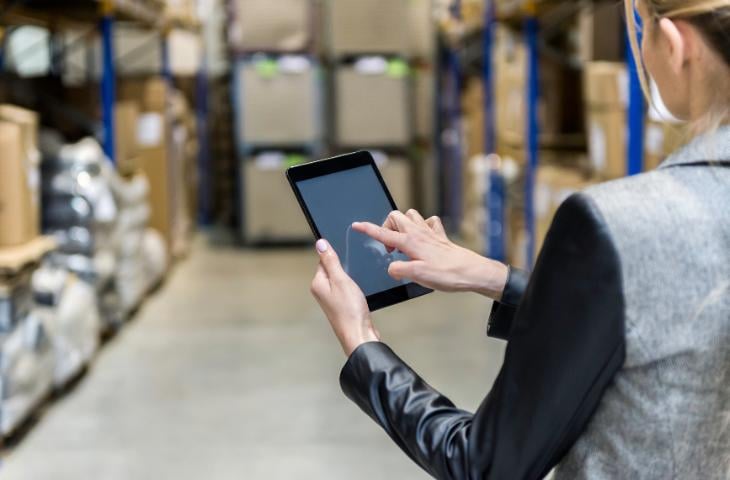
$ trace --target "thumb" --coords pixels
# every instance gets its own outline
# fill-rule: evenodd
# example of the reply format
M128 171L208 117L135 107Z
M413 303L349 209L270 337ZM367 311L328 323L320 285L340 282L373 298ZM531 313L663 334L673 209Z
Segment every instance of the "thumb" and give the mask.
M344 274L344 272L337 254L328 242L324 239L321 239L316 242L316 249L319 254L322 265L327 275L330 279L335 278Z
M389 266L388 270L388 274L392 277L397 280L401 280L405 278L414 279L416 266L417 261L393 261Z

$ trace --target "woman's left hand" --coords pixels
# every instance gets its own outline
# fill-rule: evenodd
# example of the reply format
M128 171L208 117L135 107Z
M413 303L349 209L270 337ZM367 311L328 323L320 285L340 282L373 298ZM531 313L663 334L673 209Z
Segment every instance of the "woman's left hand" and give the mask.
M365 296L359 287L347 274L343 269L336 253L326 240L320 239L315 246L320 256L320 262L316 273L311 285L311 292L326 315L345 353L349 357L356 348L365 342L379 341L379 334L373 325Z

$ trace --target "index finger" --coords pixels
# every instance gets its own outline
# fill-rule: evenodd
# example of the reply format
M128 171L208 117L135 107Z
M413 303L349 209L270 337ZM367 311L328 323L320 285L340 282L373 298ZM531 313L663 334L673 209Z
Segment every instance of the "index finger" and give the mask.
M353 230L366 235L383 244L387 247L395 248L402 251L405 244L405 234L367 222L357 222L352 225Z

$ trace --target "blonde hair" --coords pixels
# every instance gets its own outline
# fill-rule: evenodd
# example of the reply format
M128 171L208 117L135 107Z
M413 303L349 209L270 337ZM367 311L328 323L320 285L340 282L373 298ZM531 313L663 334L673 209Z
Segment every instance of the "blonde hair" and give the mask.
M693 24L701 33L707 42L716 52L724 62L726 68L724 74L730 69L730 0L625 0L625 5L630 44L636 63L643 91L649 102L651 102L648 73L645 68L638 39L635 12L635 4L639 1L643 1L653 19L665 18L674 19L683 19ZM706 130L730 121L730 96L718 102L713 102L713 109L692 128L699 131ZM730 78L723 80L722 74L718 74L720 84L713 88L719 95L727 94Z

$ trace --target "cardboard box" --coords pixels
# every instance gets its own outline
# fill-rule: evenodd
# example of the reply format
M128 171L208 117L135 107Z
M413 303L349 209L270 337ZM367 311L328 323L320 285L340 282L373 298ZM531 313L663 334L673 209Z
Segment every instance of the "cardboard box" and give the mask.
M390 156L386 159L379 161L378 168L399 210L404 211L414 207L413 188L412 189L413 181L412 170L408 159L396 156ZM378 160L378 155L375 155L376 161Z
M415 96L415 103L414 107L415 113L415 133L418 137L432 142L435 134L435 122L434 118L436 109L436 80L433 69L426 67L421 67L414 70Z
M150 186L149 199L151 210L149 222L149 226L163 235L169 251L172 242L174 230L173 221L172 189L167 144L154 147L148 146L141 149L139 157L139 164L141 172L148 178Z
M328 0L327 5L329 10L328 15L330 50L334 56L340 56L370 54L394 54L407 55L411 42L408 25L409 11L408 2L401 0Z
M313 39L313 28L314 14L312 0L233 0L231 4L233 20L229 26L229 38L232 48L237 51L256 52L299 52L307 50L311 46Z
M578 16L578 57L582 62L601 61L611 61L616 62L623 61L625 56L625 28L623 20L623 3L602 0L597 2L591 2L588 8L582 9Z
M474 77L470 77L467 81L465 88L462 95L462 110L464 118L463 126L466 143L466 157L469 158L485 153L485 143L484 92L482 79Z
M35 236L39 233L40 225L40 166L41 156L38 147L38 129L39 121L37 113L29 110L12 105L5 104L0 106L0 121L12 122L20 127L21 133L22 162L26 173L26 181L29 192L31 205L28 213L31 226L30 235Z
M628 76L625 64L618 62L590 62L585 65L584 72L584 93L586 104L589 109L608 108L625 109L628 104Z
M335 143L340 146L401 146L408 145L412 138L411 128L412 118L410 105L408 73L372 73L360 71L355 66L342 66L336 70L335 115L336 120Z
M628 81L626 69L624 63L604 62L591 62L585 65L584 78L584 91L587 103L588 138L591 167L596 174L605 178L618 178L626 175L627 135L627 123Z
M285 58L277 60L267 58L238 64L236 78L237 102L236 107L238 122L238 141L251 145L298 145L318 142L321 138L321 118L319 92L319 72L317 66L302 58L297 57L296 64L289 64Z
M626 111L621 109L610 109L602 110L588 110L588 123L589 153L591 168L596 175L609 179L619 178L627 175L627 145L626 141L627 123Z
M645 142L644 171L649 171L657 168L666 158L684 145L690 138L685 125L681 124L666 122L661 122L649 119L646 123Z
M118 101L125 101L129 100L137 102L142 112L164 112L167 101L167 93L168 85L165 79L160 76L152 76L144 78L126 78L121 80L118 84Z
M408 26L409 51L410 55L428 62L434 60L435 54L436 32L436 25L434 16L432 0L407 0L408 14L409 21Z
M516 143L523 143L526 121L526 76L527 56L525 46L522 38L516 33L506 27L500 26L495 31L495 46L493 60L494 70L496 74L494 79L495 97L494 109L495 107L496 134L499 142Z
M285 177L286 164L274 165L259 165L254 159L249 157L243 163L240 170L244 173L241 182L244 205L241 211L244 212L243 233L246 240L250 242L266 242L303 241L311 239L312 233L292 191Z
M116 102L115 108L116 150L116 164L118 172L123 175L132 175L138 170L137 159L139 152L139 145L137 139L137 133L139 114L140 114L138 104L133 101Z
M39 181L37 166L28 166L27 161L27 154L22 144L23 134L23 128L15 123L0 121L0 150L3 154L0 163L0 247L15 246L28 242L39 235L39 203L38 199Z
M554 166L539 166L536 175L535 194L536 242L537 252L544 240L557 210L564 201L573 194L581 191L595 183L581 172L573 169Z

